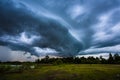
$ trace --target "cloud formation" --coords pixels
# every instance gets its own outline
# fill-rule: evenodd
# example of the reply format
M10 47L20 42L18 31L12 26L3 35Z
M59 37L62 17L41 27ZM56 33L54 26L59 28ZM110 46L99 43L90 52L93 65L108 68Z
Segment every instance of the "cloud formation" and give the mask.
M0 28L1 26L0 33L0 45L3 45L8 47L12 49L13 50L19 50L29 52L33 55L39 56L44 51L40 52L40 50L45 48L46 49L48 50L49 49L48 53L50 54L58 52L57 56L73 56L77 54L82 48L82 46L81 42L78 41L71 35L66 27L69 26L66 22L57 16L51 14L47 12L44 14L41 12L43 11L37 11L33 9L35 8L31 9L29 7L22 3L14 0L15 1L9 0L0 1L1 6L0 7L1 12L0 15ZM53 52L49 52L50 50L54 50ZM40 9L42 10L42 8ZM36 50L37 48L37 52ZM38 50L39 48L39 52Z
M59 56L75 56L79 54L104 53L113 52L117 52L119 53L120 51L115 49L116 47L116 46L120 45L120 14L120 1L118 0L100 0L98 1L94 0L88 1L90 0L68 0L70 1L62 0L58 1L54 0L35 0L37 1L31 0L23 0L19 1L13 0L1 0L0 3L0 45L2 46L6 46L15 51L20 50L18 51L23 51L31 53L33 55L39 56L40 55L45 55L49 54ZM118 50L120 48L118 47L117 47Z

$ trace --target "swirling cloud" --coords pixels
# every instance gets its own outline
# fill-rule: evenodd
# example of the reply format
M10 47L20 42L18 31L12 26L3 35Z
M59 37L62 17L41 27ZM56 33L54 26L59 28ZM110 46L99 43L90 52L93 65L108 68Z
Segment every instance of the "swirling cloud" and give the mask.
M39 11L37 11L33 9L30 9L29 7L22 3L17 1L3 0L5 1L0 1L1 6L0 7L1 12L0 15L0 28L1 26L0 33L0 44L8 47L12 49L13 50L19 50L29 52L33 55L39 56L40 55L45 52L47 55L47 53L51 54L55 53L59 56L73 56L77 54L82 48L82 46L81 42L78 41L71 35L66 27L68 26L69 28L69 24L62 19L55 15L48 13L50 12L43 13L41 12L45 10ZM53 52L49 50L54 50ZM43 49L47 49L46 51ZM38 50L39 48L39 52Z
M22 0L18 1L14 0L1 0L0 3L0 45L8 47L14 51L23 51L31 53L33 55L39 56L42 55L53 55L66 57L67 56L75 56L81 54L89 54L93 53L95 54L100 53L117 52L119 53L120 51L118 50L115 51L116 46L120 45L120 34L119 36L120 30L119 28L120 24L120 1L118 0L100 0L98 1L94 0L88 1L90 0L68 0L70 1L62 0L58 1L54 0L35 0L37 1L31 0Z

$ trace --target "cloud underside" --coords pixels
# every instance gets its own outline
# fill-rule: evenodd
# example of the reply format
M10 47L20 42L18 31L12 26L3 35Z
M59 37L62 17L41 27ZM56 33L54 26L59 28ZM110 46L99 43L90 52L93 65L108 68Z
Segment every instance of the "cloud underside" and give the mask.
M36 2L33 0L23 0L19 1L13 0L0 0L0 44L1 46L5 46L13 50L14 51L22 51L31 53L31 54L36 56L51 55L62 56L64 57L69 56L73 56L87 54L110 53L108 52L119 53L120 37L120 1L118 0L108 0L110 1L104 0L97 1L95 0L90 1L82 0L77 0L73 1L71 0L67 1L63 0L59 1L54 0L48 1L50 0L36 0Z
M82 43L75 39L69 32L67 28L67 26L70 26L65 21L58 17L47 12L43 14L42 11L35 12L37 11L33 9L33 10L21 3L16 2L14 1L6 0L4 1L0 1L0 9L2 13L0 13L0 45L3 45L8 47L12 49L13 50L19 50L29 52L33 55L39 56L40 55L44 55L42 54L46 53L45 55L52 53L51 54L57 53L54 55L63 56L73 56L77 54L82 48ZM45 51L46 50L48 51Z

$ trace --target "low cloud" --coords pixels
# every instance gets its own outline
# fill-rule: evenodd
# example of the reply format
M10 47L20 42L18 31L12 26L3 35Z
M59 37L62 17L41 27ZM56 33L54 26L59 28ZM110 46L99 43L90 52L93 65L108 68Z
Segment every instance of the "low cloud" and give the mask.
M26 53L22 51L13 51L9 48L8 47L0 46L0 61L34 61L38 58L36 56L29 54L31 53Z
M81 55L77 55L76 57L86 57L84 58L92 57L96 58L96 57L100 58L102 55L102 58L108 59L109 57L109 53L99 53L95 54L89 54L83 55L85 54Z
M58 53L55 49L47 48L45 48L33 47L35 51L36 52L37 52L39 56L51 55L55 56L53 55L59 55L59 51Z
M107 47L97 48L93 48L95 47L87 49L83 51L79 52L79 54L92 54L105 53L120 53L120 45L116 45L116 46Z

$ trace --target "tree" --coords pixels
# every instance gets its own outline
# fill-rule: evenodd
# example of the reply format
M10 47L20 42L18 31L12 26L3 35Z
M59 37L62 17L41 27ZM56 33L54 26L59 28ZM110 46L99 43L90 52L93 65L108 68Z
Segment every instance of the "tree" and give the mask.
M40 63L40 59L38 59L34 61L37 63Z
M94 62L96 63L94 64L100 64L100 60L97 56Z
M105 60L102 56L100 56L100 60L102 64L106 64L107 62L106 58Z
M81 62L81 61L79 57L75 57L74 62L76 64L82 63Z
M108 63L111 64L113 63L113 57L111 53L109 54Z
M118 53L117 52L114 56L114 63L118 64L120 61L120 57Z
M49 63L49 56L47 56L49 55L45 56L45 63Z
M45 55L45 59L48 60L49 58L48 54L46 57Z
M80 59L82 64L83 62L83 64L87 62L85 57L81 57Z
M58 59L52 64L57 65L63 64L63 61L60 59Z

